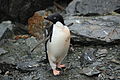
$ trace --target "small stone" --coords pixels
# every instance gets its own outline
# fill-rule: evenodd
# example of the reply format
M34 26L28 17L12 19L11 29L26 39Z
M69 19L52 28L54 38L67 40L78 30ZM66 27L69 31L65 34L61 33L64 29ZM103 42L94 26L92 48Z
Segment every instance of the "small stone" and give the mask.
M89 48L85 50L85 51L81 56L80 61L81 59L81 64L84 65L93 63L96 59L94 53L96 50L97 49Z
M17 64L17 68L21 69L22 70L26 70L30 71L35 69L35 68L39 66L39 64L35 61L27 61L25 62L21 62Z
M112 59L111 61L115 63L120 64L120 61L116 59Z
M100 73L100 71L98 71L95 67L91 68L87 67L88 68L84 68L82 69L83 73L84 74L88 76L92 76Z
M100 54L108 53L107 49L100 49L96 52Z
M1 73L2 73L1 69L0 72Z
M98 57L102 57L102 58L106 56L108 52L107 49L98 49L96 56Z
M102 73L98 75L98 80L105 80L105 74Z
M115 79L114 76L110 76L109 78L110 80L114 80Z
M11 72L7 71L6 70L5 75L7 75Z

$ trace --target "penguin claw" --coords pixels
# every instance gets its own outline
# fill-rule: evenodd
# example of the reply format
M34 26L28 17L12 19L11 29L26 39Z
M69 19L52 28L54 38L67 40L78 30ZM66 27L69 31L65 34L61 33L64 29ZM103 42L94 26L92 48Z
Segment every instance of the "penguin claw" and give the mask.
M55 76L60 74L60 71L56 70L53 70L53 73Z

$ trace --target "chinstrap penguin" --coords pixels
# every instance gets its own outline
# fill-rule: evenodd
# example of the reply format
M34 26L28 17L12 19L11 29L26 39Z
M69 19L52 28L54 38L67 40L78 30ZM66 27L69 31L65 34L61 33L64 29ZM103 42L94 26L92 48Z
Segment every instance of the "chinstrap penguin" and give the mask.
M62 61L65 57L67 55L70 43L70 31L68 27L66 26L65 26L63 18L60 14L56 13L56 14L51 15L45 18L47 20L51 21L53 23L51 27L50 26L50 30L49 32L50 38L46 43L46 48L49 62L51 67L52 67L53 73L55 75L59 75L60 73L60 71L55 68L61 68L66 66L63 64L61 64Z

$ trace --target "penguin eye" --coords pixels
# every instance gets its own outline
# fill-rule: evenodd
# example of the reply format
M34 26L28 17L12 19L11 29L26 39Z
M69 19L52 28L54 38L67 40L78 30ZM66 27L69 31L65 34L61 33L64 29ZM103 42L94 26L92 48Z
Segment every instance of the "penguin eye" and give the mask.
M52 18L55 19L56 19L56 17Z

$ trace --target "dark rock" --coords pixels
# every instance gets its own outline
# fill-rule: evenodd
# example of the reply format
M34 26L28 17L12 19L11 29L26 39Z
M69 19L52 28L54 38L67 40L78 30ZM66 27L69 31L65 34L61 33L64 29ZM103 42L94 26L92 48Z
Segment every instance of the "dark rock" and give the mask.
M66 9L67 13L74 14L79 13L80 14L87 15L94 14L92 15L99 14L101 15L111 13L113 11L118 9L120 5L118 4L120 4L120 0L73 0L68 6Z
M10 21L5 21L1 23L0 26L0 40L4 39L8 39L13 37L13 34L12 29L14 25L10 23L12 22Z
M28 27L26 25L19 23L15 22L14 26L15 25L13 28L13 31L15 35L24 35L29 34L28 31Z
M16 65L11 64L3 62L4 63L0 63L0 66L1 74L5 74L6 73L7 75L7 71L11 71L15 70L16 66Z
M93 17L88 17L90 18L86 17L72 16L70 16L65 18L65 23L68 24L73 23L73 25L69 27L73 35L72 38L75 42L87 43L94 44L96 43L101 44L112 43L119 43L120 41L119 42L120 38L120 26L119 28L120 22L120 16L118 15L114 15L116 16L109 16Z
M12 1L6 0L0 0L0 13L1 11L0 16L0 21L6 20L10 20L14 22L27 23L27 19L32 16L35 11L46 9L48 7L52 6L53 4L53 0L25 0L27 1L23 0L10 0Z
M116 12L120 14L120 8L119 9L117 9L114 12ZM120 6L119 6L120 7Z

